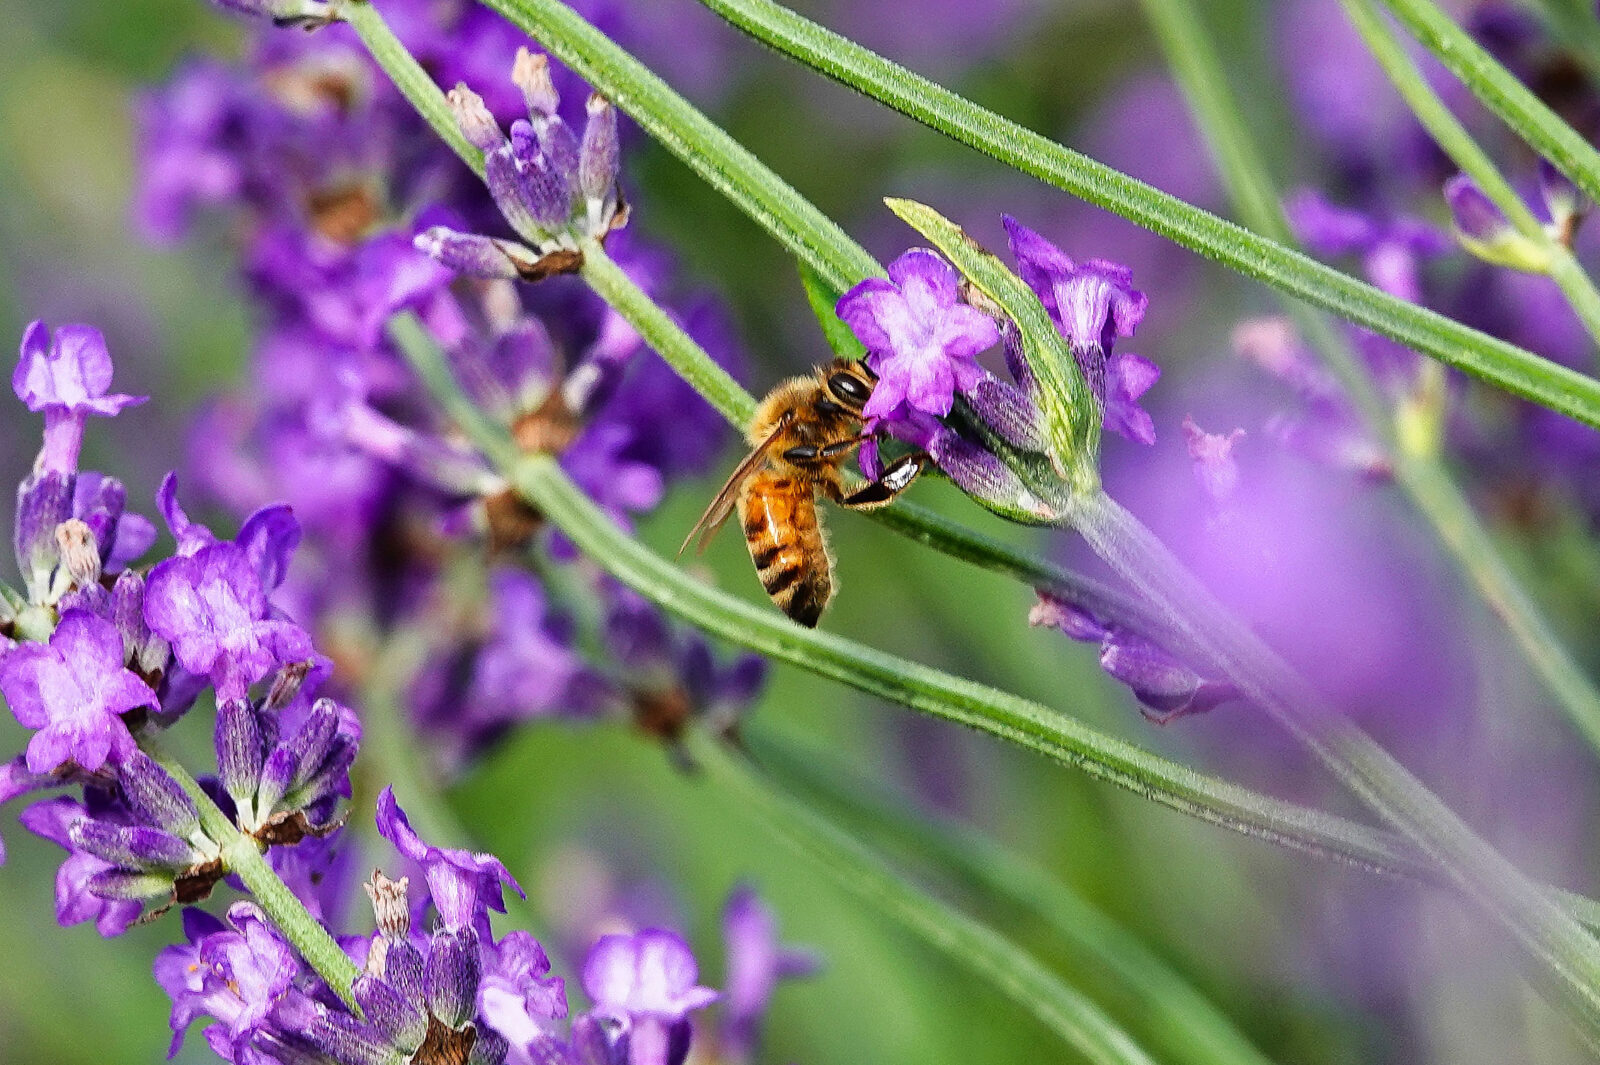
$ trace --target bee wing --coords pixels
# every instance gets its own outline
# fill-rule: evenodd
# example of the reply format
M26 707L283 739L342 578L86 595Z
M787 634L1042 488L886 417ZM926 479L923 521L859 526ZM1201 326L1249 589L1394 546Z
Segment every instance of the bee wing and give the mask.
M740 486L765 460L785 427L781 424L760 444L749 453L732 472L722 487L686 537L678 552L679 557L699 534L698 551L703 551L715 534L726 521L732 512L737 499Z

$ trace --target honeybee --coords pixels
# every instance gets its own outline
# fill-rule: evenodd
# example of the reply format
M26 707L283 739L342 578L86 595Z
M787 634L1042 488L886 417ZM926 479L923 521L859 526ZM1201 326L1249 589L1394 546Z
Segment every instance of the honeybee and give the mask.
M738 465L686 538L679 555L698 534L702 550L736 508L751 557L763 586L776 606L800 624L814 628L833 594L832 557L816 501L818 492L844 508L871 509L887 504L908 487L929 459L920 452L900 458L883 470L879 478L847 495L841 477L842 462L864 442L862 411L872 393L877 376L862 362L841 359L780 383L760 401L746 434L753 449Z

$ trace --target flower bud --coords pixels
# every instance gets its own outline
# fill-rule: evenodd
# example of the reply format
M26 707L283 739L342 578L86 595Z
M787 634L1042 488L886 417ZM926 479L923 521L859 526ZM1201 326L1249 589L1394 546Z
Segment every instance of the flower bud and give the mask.
M447 99L458 127L464 137L473 145L488 154L504 146L507 141L498 123L480 96L461 82L448 92Z
M352 991L367 1022L407 1055L414 1054L421 1046L428 1032L428 1017L415 1002L409 1000L384 980L368 974L361 974L354 982Z
M458 1030L471 1021L475 1015L478 988L482 973L477 934L470 928L440 929L433 935L425 972L425 993L429 1010L443 1025Z
M580 148L578 174L578 187L586 202L592 205L602 204L612 198L620 169L620 150L616 112L608 100L599 94L592 94L587 101L587 120Z
M416 248L451 270L472 277L488 279L515 279L534 269L539 257L519 243L476 234L459 232L443 226L434 226L417 235L413 243Z
M531 115L555 115L559 105L559 98L550 74L548 57L542 53L532 52L524 46L517 50L513 65L512 81L521 91Z
M220 779L226 792L239 804L241 815L245 814L245 806L252 803L261 783L264 763L263 737L259 715L244 698L227 699L218 706L214 740Z
M17 561L31 602L45 603L50 593L52 578L61 556L55 534L57 526L71 517L75 474L47 471L29 477L19 486L14 531L14 544Z
M1549 259L1545 249L1517 232L1509 221L1467 174L1458 174L1445 182L1444 189L1458 243L1476 257L1490 263L1529 273L1548 273Z
M141 820L180 839L193 838L200 830L197 808L175 779L163 768L141 751L136 750L119 766L119 782L130 806Z

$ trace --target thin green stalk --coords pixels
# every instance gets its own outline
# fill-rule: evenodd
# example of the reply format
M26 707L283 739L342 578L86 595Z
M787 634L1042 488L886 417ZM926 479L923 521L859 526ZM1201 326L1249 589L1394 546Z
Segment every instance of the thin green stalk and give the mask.
M1388 452L1398 483L1494 614L1503 622L1526 659L1576 727L1596 749L1600 749L1600 692L1573 658L1515 574L1437 455L1399 446L1393 411L1374 385L1369 372L1343 332L1323 314L1285 300L1309 344L1320 353L1345 388L1367 428ZM1292 238L1268 169L1239 118L1217 55L1189 0L1144 0L1144 5L1217 164L1236 210L1248 225L1279 240Z
M484 173L482 152L467 141L458 126L444 96L430 76L395 36L373 3L368 0L340 0L337 12L353 29L375 60L405 97L441 138L480 178Z
M1022 948L966 914L919 891L871 850L805 805L780 792L714 740L695 729L689 738L690 753L704 769L708 778L799 853L809 857L836 882L978 976L1035 1017L1090 1062L1100 1065L1155 1065L1139 1046L1090 1000L1058 978Z
M1424 308L1397 299L1297 251L1220 218L1051 141L966 100L769 0L700 0L726 20L784 54L959 141L1247 275L1516 394L1592 426L1600 427L1600 382ZM600 87L633 78L636 61L613 45L592 41L598 34L554 0L487 0ZM789 187L767 170L727 166L721 180L739 177L743 205L754 193L764 204L751 215L767 225L765 201ZM809 260L811 248L789 245L832 282L843 267L843 259ZM728 138L722 133L684 147L721 161ZM667 105L655 100L634 101L647 110L664 111ZM841 246L834 255L854 254ZM768 225L781 240L786 234Z
M351 987L360 970L323 926L283 882L267 862L256 841L241 833L181 763L163 752L151 737L141 737L140 747L176 781L198 809L202 831L221 847L221 857L227 869L239 876L263 912L342 1001L360 1014Z
M645 548L619 528L574 485L549 456L514 457L504 431L481 418L456 418L478 447L498 463L516 490L615 578L677 616L715 636L899 704L994 735L1210 823L1357 866L1398 875L1428 876L1429 864L1387 833L1249 791L1151 754L1029 700L887 654L827 632L800 628L765 605L756 606L705 584ZM435 401L451 412L471 407L440 353L414 316L402 315L392 321L391 332Z
M1574 130L1434 4L1425 0L1382 0L1406 29L1514 132L1571 179L1592 201L1600 201L1600 152Z
M1575 259L1570 249L1546 230L1489 157L1428 84L1371 0L1340 0L1349 18L1404 100L1435 142L1507 218L1519 235L1540 249L1549 260L1549 272L1594 341L1600 342L1600 291Z
M648 345L660 354L677 373L733 424L742 429L750 421L755 409L755 401L723 368L712 360L697 343L593 241L583 245L584 261L580 275L598 295L621 314L640 334Z
M862 835L869 845L910 856L988 898L1008 901L1038 918L1074 957L1080 968L1092 969L1115 982L1117 992L1131 1003L1156 1052L1165 1060L1193 1065L1271 1065L1219 1009L1136 936L1043 869L1020 858L979 833L937 823L886 796L881 785L843 767L837 757L817 744L800 744L765 735L748 738L757 763L787 790L836 810L847 829Z
M1549 984L1584 1036L1600 1046L1600 947L1583 926L1493 850L1391 756L1331 707L1205 589L1139 521L1104 493L1077 497L1071 522L1093 549L1208 651L1208 663L1298 739L1375 812L1435 860L1460 891L1500 925L1542 966Z

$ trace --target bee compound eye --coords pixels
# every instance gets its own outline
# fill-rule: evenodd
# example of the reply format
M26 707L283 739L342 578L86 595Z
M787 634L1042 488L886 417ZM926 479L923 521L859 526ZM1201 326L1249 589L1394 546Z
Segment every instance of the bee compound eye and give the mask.
M785 459L792 462L803 462L815 460L818 456L818 450L815 446L803 445L788 449L782 454Z
M864 382L848 373L840 372L830 375L827 382L828 390L838 399L845 403L858 407L865 404L871 396L871 388Z

